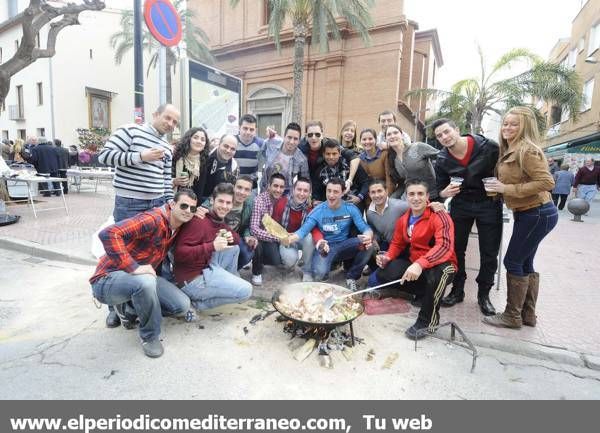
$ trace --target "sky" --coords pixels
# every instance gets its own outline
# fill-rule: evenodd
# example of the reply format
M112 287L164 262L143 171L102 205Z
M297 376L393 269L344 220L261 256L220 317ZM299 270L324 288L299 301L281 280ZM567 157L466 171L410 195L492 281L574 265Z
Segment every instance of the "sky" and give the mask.
M526 48L546 59L552 48L560 38L570 37L572 21L586 0L436 0L405 0L404 11L406 17L419 23L419 30L437 29L444 61L443 67L439 69L436 88L449 89L452 84L462 79L479 77L480 73L479 58L477 52L477 43L481 46L487 64L491 65L505 53L514 48Z

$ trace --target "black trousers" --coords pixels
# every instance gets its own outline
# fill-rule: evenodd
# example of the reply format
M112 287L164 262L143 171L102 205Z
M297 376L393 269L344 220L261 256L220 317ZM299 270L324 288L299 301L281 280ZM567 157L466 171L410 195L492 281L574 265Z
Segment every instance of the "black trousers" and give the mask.
M416 281L406 282L402 285L396 286L404 291L422 296L422 306L418 316L418 320L423 326L427 326L431 332L435 331L435 327L439 324L439 314L440 302L446 288L452 281L455 273L454 267L449 261L429 269L425 269ZM406 270L412 263L408 260L404 258L397 258L389 263L384 269L379 268L376 272L376 281L380 284L398 279L402 277Z
M567 198L569 194L554 194L553 192L552 197L553 201L555 205L556 206L557 206L559 210L563 210L567 201ZM560 200L560 205L559 202L559 198Z
M62 187L64 194L68 194L68 184L66 170L60 170L59 173L59 177L63 178L66 180L62 182Z
M453 288L463 290L467 276L465 268L465 253L473 223L477 226L479 246L480 266L476 280L479 289L478 294L487 295L494 284L495 274L498 267L498 256L502 233L502 203L498 200L486 200L478 202L470 202L454 198L451 203L450 215L454 223L455 233L455 250L458 262L458 269L454 279Z

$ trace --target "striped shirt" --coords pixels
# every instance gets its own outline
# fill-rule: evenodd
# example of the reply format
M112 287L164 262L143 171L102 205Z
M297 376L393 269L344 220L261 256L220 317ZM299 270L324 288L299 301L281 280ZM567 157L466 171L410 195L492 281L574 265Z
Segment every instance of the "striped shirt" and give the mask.
M172 173L172 151L168 142L159 135L158 131L149 124L140 125L132 124L118 128L108 140L99 156L99 162L116 168L113 183L117 195L122 197L147 200L163 197L167 200L173 198ZM153 148L158 148L164 151L164 159L145 163L141 158L141 152Z
M249 175L256 180L258 172L259 157L263 150L264 140L256 136L251 143L247 145L242 143L238 134L237 138L238 142L235 157L239 165L241 175Z

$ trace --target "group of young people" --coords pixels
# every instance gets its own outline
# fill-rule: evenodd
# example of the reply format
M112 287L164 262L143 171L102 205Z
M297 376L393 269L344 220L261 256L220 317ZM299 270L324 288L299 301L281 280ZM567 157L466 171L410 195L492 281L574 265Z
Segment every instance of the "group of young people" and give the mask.
M324 281L337 263L343 263L347 287L355 291L363 274L369 275L369 287L397 280L399 289L414 293L421 308L417 321L405 333L410 338L420 338L437 329L440 305L451 306L464 299L466 245L473 223L478 227L481 266L477 277L479 306L488 324L513 327L535 324L535 308L539 279L532 266L538 244L556 223L556 211L549 194L554 184L538 142L534 115L525 108L512 109L504 116L500 144L477 134L462 136L453 121L442 118L432 125L442 151L423 143L412 143L395 121L395 114L388 110L379 114L380 132L367 128L358 133L355 122L344 123L338 140L325 137L322 123L310 120L303 128L290 122L280 135L270 128L265 140L257 137L257 120L252 114L241 117L239 135L223 135L215 149L208 151L209 136L203 128L190 128L172 150L164 136L178 126L179 112L173 105L162 105L154 113L152 122L119 128L107 142L98 159L115 168L115 224L99 233L106 250L91 281L95 299L110 306L106 326L134 327L137 321L145 355L156 357L164 353L159 337L162 316L184 316L192 306L199 311L226 303L243 301L251 295L253 285L260 286L265 263L294 271L301 262L302 281ZM493 284L502 227L502 200L515 211L515 227L504 262L507 269L508 299L505 311L497 315L488 295ZM240 268L252 263L251 283L239 277ZM283 235L264 221L267 214L286 231ZM449 214L440 202L452 197ZM443 297L446 287L453 283L450 295Z

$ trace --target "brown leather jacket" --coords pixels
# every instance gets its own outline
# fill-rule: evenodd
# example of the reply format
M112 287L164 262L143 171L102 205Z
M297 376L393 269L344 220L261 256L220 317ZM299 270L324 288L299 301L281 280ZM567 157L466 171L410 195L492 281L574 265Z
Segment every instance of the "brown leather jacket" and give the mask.
M498 160L498 178L506 187L503 195L506 205L514 211L522 211L536 207L551 201L550 191L554 188L554 180L549 170L548 164L544 155L538 148L526 143L522 142L511 148Z

